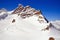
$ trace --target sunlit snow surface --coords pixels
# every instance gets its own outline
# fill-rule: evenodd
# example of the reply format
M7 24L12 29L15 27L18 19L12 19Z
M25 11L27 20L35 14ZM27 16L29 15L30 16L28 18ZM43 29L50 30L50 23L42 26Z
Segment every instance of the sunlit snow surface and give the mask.
M7 15L9 16L4 19L5 20L0 20L0 40L48 40L50 38L48 37L53 37L57 40L59 40L60 38L60 31L57 30L52 27L51 26L50 30L43 31L40 29L46 28L46 25L49 25L46 23L40 23L37 21L37 17L35 16L33 16L29 18L24 19L20 18L21 17L16 15L16 14L12 15ZM15 22L13 24L12 21L14 18L15 20ZM44 26L45 26L45 27L44 28Z

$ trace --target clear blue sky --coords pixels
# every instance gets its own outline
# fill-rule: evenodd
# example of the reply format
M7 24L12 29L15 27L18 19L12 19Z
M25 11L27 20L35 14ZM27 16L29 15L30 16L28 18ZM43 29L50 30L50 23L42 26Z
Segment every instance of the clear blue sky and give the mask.
M60 20L60 0L0 0L0 10L2 8L6 8L7 10L11 10L15 9L18 5L19 4L25 5L23 6L29 5L34 8L37 9L41 10L43 14L49 21L52 20Z

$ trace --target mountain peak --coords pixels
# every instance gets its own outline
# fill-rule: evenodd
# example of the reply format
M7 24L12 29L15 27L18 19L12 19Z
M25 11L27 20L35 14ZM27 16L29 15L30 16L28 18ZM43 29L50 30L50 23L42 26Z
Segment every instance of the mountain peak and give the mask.
M24 7L23 5L19 4L17 8L11 13L11 15L9 14L7 15L10 15L12 20L11 19L11 23L13 23L13 24L17 22L15 21L21 21L22 18L23 21L22 22L27 20L29 22L33 22L34 25L39 26L40 25L45 28L46 26L47 28L50 24L48 20L42 15L42 11L40 10L36 10L36 9L31 7L28 5ZM34 24L37 23L39 25ZM8 16L7 18L9 18ZM1 14L1 16L2 16L2 15ZM4 14L4 16L5 16L5 15ZM2 18L1 17L1 19L2 19ZM18 19L20 20L17 20Z
M14 14L18 14L19 17L19 15L23 18L25 18L30 17L36 15L38 17L38 21L40 21L47 22L48 24L48 20L42 15L42 11L40 10L36 10L36 9L31 7L28 5L24 7L23 6L22 4L19 4L17 8L11 13Z

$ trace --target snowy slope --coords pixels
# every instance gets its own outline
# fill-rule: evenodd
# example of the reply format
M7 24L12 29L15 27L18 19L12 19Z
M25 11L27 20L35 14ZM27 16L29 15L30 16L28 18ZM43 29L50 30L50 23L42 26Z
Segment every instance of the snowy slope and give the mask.
M48 33L48 31L46 31L44 32L39 29L42 28L43 26L46 26L46 24L45 23L43 23L42 25L41 24L39 24L39 22L37 21L33 15L31 18L22 19L22 18L20 18L20 16L18 16L16 14L8 16L5 20L2 20L0 22L1 25L0 25L0 29L1 31L0 31L0 35L1 35L0 40L43 40L43 38L47 40L47 37L48 37L47 33ZM16 21L15 23L12 23L12 20L15 19ZM38 24L36 24L37 22ZM45 25L43 25L43 24L45 24ZM3 38L1 38L2 36ZM42 37L40 38L40 37ZM34 19L33 19L34 18ZM42 25L43 25L43 26ZM42 26L42 27L41 26ZM5 36L6 35L6 36ZM3 39L4 38L4 39Z

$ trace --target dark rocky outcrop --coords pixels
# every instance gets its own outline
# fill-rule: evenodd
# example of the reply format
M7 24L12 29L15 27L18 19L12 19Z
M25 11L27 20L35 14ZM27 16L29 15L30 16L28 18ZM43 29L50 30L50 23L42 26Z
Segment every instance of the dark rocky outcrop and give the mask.
M13 24L15 21L15 19L13 19L12 22Z
M52 37L50 37L49 40L56 40Z

